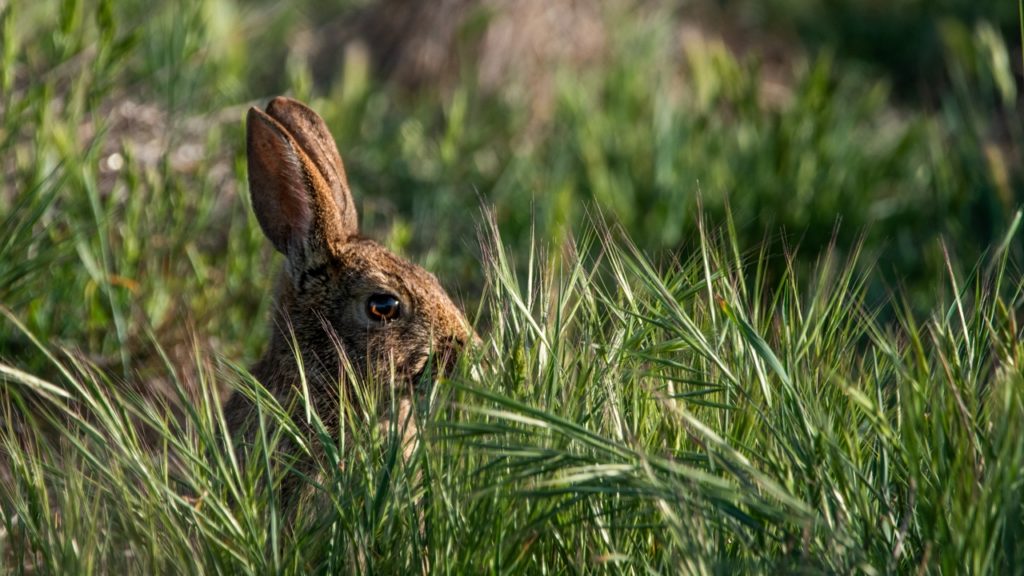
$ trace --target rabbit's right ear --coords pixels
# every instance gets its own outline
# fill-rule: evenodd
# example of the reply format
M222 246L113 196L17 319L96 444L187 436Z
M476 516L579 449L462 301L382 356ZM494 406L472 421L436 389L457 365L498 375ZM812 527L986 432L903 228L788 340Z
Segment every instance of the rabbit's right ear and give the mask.
M247 118L247 150L250 192L255 213L263 231L274 246L291 260L310 257L337 244L343 244L357 232L357 217L336 146L323 122L316 113L294 100L277 98L268 106L267 113L254 107L249 110Z

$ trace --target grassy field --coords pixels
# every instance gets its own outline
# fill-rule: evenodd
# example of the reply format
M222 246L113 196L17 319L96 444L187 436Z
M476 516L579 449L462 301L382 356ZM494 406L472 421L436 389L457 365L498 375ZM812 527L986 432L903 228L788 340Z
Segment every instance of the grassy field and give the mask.
M579 573L1021 573L1024 569L1024 307L1022 58L1020 6L1007 2L896 2L886 12L867 2L574 3L571 11L509 10L513 4L468 2L441 21L410 29L389 0L321 2L44 0L0 2L0 558L5 572L60 573ZM422 401L419 447L408 459L370 413L337 407L351 425L336 438L314 418L309 438L245 371L265 347L276 257L248 205L243 137L245 109L279 93L305 99L326 118L340 145L366 233L434 271L473 321L485 341ZM301 514L288 520L267 487L289 472L270 456L281 441L301 445L319 465ZM225 438L220 400L233 389L255 397L267 425L256 457L241 461ZM442 60L405 68L399 56L424 33L448 33ZM529 30L530 59L504 30ZM361 393L375 400L389 382L367 383Z

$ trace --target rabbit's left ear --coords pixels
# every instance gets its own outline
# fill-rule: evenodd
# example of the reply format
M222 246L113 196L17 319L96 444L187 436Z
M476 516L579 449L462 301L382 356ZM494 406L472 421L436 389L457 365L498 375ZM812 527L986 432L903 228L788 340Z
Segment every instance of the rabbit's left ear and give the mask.
M279 97L270 102L265 112L255 108L250 109L247 120L247 143L250 189L254 210L262 228L275 247L291 259L344 243L358 232L357 215L338 150L323 120L313 111L297 101Z

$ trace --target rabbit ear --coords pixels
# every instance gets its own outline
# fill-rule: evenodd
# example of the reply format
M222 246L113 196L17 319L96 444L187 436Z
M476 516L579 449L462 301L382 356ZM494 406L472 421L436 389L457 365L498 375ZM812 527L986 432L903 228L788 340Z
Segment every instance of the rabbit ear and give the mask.
M264 232L276 248L290 258L296 257L300 248L316 251L344 243L357 232L357 216L338 151L325 125L316 113L293 99L275 98L264 112L256 108L249 109L247 120L247 143L250 190L255 214Z
M346 239L358 233L358 219L354 202L352 198L343 164L334 139L324 121L316 112L296 100L284 97L277 97L271 101L267 107L267 113L285 127L316 167L325 180L341 221L341 230Z

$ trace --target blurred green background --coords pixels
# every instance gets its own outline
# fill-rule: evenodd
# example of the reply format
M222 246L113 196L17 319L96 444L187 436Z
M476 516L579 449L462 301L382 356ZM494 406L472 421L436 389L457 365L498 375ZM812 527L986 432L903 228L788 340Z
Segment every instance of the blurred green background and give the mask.
M131 375L161 361L151 343L158 340L176 362L198 346L244 362L256 358L264 341L275 258L250 212L244 178L244 110L280 93L306 100L323 115L334 132L353 185L365 232L430 268L471 311L484 282L477 239L482 206L491 207L510 250L524 261L531 236L556 252L571 235L601 218L620 224L647 253L666 260L693 250L699 209L714 223L731 226L749 254L766 253L772 266L808 269L832 244L841 256L863 246L873 302L881 303L895 293L913 310L928 310L945 290L943 244L966 272L1001 236L1024 196L1021 27L1018 3L1005 1L801 0L548 2L543 0L454 0L445 2L312 0L283 3L260 1L8 0L0 11L0 164L4 181L0 194L0 301L33 332L80 351L101 367ZM35 364L23 333L0 326L0 356L30 367Z

